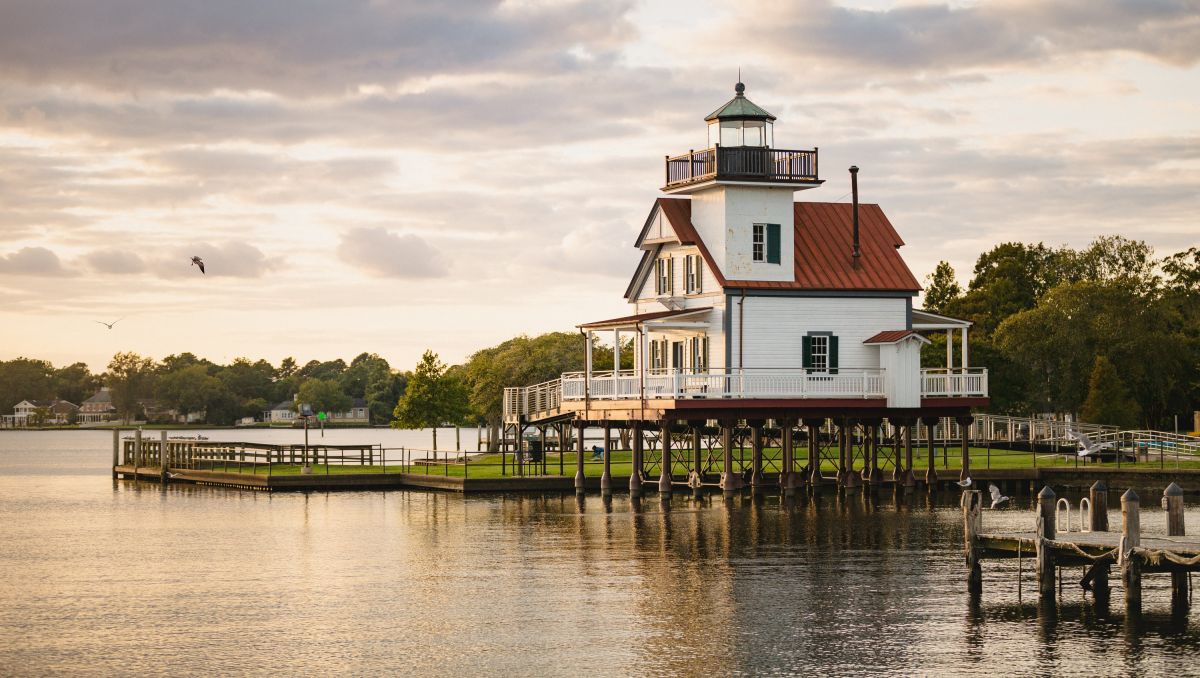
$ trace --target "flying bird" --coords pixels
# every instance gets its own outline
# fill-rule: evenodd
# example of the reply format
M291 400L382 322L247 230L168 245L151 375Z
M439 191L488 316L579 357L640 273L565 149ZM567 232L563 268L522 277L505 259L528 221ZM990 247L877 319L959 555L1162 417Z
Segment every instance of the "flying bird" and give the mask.
M191 256L191 264L199 267L202 274L206 273L205 272L205 265L202 259L198 256Z
M968 488L972 485L972 481L969 477L962 480L955 481L957 485L961 488Z
M995 509L1001 505L1009 501L1010 497L1002 495L1000 489L992 482L989 486L989 490L992 500L990 508Z
M117 320L110 323L102 321L93 321L106 326L110 331L114 325L124 319L123 317Z

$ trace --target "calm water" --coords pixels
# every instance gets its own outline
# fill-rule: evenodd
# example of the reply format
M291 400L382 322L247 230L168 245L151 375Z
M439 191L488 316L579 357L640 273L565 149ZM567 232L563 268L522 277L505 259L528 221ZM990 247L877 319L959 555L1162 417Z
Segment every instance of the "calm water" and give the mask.
M636 508L620 494L609 504L591 495L580 505L573 496L463 496L406 491L277 495L210 488L115 482L109 478L110 435L104 432L0 433L0 674L357 674L485 675L850 674L1185 674L1195 672L1200 639L1195 616L1171 617L1166 577L1148 575L1142 622L1126 622L1118 587L1107 615L1069 583L1056 610L1038 610L1027 560L1023 606L1017 604L1017 563L985 561L983 599L974 605L965 592L960 519L954 495L931 507L924 497L840 500L832 496L782 506L779 497L694 500L680 496L664 507L653 495ZM984 528L1032 524L1024 503L1013 509L985 514ZM331 441L391 443L388 431L336 431ZM1145 498L1144 532L1166 531L1154 498ZM210 432L210 437L249 438L245 432Z

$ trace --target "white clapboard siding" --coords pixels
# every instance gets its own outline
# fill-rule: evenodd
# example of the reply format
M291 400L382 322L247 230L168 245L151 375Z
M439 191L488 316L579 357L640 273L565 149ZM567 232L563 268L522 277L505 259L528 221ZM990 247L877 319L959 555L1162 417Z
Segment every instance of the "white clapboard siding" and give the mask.
M751 368L802 368L802 337L809 332L830 332L839 337L839 366L845 368L879 368L879 352L876 346L864 346L862 342L880 331L906 329L906 300L902 298L814 297L763 297L747 296L740 310L741 297L730 298L731 366ZM745 339L744 353L739 346L739 336ZM740 312L744 312L744 325L739 327ZM739 366L739 352L745 363Z

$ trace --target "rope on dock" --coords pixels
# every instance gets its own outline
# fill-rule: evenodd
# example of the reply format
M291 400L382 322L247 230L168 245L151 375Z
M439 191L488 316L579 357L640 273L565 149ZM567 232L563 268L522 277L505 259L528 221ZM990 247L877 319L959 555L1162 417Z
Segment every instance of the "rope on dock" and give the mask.
M1200 565L1200 554L1193 557L1185 557L1171 551L1142 548L1138 548L1134 551L1143 558L1148 564L1155 567L1161 566L1164 560L1179 566L1186 567L1192 567Z
M1053 549L1067 551L1077 556L1093 562L1101 560L1116 560L1119 553L1119 547L1115 547L1111 550L1098 555L1092 555L1084 551L1080 548L1075 543L1055 540L1043 539L1045 546Z

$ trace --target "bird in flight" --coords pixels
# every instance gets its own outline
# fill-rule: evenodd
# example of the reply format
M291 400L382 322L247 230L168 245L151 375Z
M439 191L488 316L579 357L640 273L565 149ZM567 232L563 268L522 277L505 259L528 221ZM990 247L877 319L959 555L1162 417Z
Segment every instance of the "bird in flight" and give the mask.
M961 488L968 488L972 485L972 481L969 477L958 481L955 481L957 485Z
M1010 497L1002 495L1001 490L993 483L989 485L989 490L992 500L990 509L995 509L1010 500Z
M114 325L124 319L123 317L117 320L110 323L102 321L93 321L106 326L110 331Z
M202 274L206 273L205 272L205 265L202 259L198 256L191 256L191 264L199 267Z

